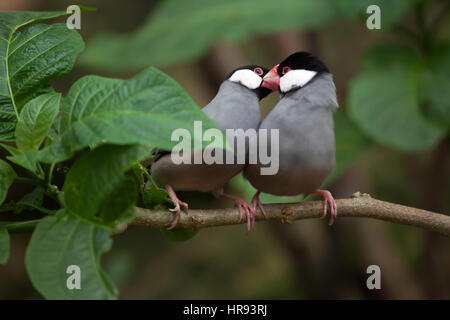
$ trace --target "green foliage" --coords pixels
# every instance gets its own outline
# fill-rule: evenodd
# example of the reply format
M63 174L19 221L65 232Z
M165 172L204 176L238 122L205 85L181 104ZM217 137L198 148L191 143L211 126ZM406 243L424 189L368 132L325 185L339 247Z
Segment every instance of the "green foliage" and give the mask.
M117 290L100 266L100 255L111 248L111 228L133 219L136 205L140 198L148 208L171 204L166 191L155 185L148 173L138 162L150 156L152 148L170 149L176 144L169 139L173 130L181 128L193 133L193 122L201 119L204 130L217 127L195 104L179 85L164 73L152 67L146 68L131 79L112 79L90 75L77 80L63 99L50 85L51 80L70 71L85 44L77 31L67 29L65 24L31 24L36 21L63 16L66 12L0 12L0 141L9 141L0 145L10 155L0 161L0 203L2 211L37 211L49 216L34 220L0 222L0 263L5 263L9 254L9 233L34 230L26 255L26 268L34 287L47 299L113 299L117 297ZM382 9L382 27L392 26L415 1L285 0L273 1L251 0L196 0L192 1L168 0L161 3L141 28L133 35L100 35L93 40L82 60L86 65L114 70L146 67L150 64L167 65L182 62L204 56L217 39L237 41L290 28L315 29L339 17L356 18L364 14L368 4L378 4ZM416 151L434 146L449 130L450 45L433 43L428 52L420 54L408 46L385 45L370 50L363 62L364 72L352 81L348 104L349 118L340 110L336 115L337 168L323 185L331 183L372 143L365 135L377 142L402 151ZM81 289L69 290L67 286L67 266L76 265L81 268ZM5 200L13 182L34 184L34 189L20 198ZM160 231L170 241L183 241L192 238L198 231L177 229ZM255 190L239 175L233 184L243 190L249 200ZM297 201L303 197L278 197L262 194L263 203ZM55 169L60 177L53 178Z
M41 152L40 159L45 162L63 161L69 158L76 151L89 146L95 146L101 143L126 144L139 144L170 149L177 143L168 139L176 128L183 128L193 132L193 120L201 120L205 129L216 127L214 123L203 113L177 83L161 72L151 67L129 80L110 79L96 76L86 76L77 81L72 87L64 101L62 106L59 132L61 137ZM190 145L194 145L193 139Z
M37 162L38 154L38 150L34 149L30 149L25 152L19 150L15 148L12 147L7 149L10 151L12 155L7 157L10 161L28 170L34 174L40 177L40 173L38 171Z
M424 113L427 118L441 128L448 131L450 127L450 43L445 43L436 48L426 60L424 70L422 70L419 85L419 99L424 105Z
M35 188L29 193L23 196L17 203L17 204L30 210L35 209L40 211L44 211L46 213L50 212L50 210L43 209L42 206L44 195L45 190L42 186L38 186Z
M0 12L0 19L0 140L13 140L15 125L21 109L26 102L40 94L52 91L49 81L53 78L67 73L71 70L78 54L84 46L81 36L74 30L69 30L64 23L51 25L37 24L20 31L16 31L20 28L38 20L48 19L64 15L67 12Z
M292 28L313 29L323 25L335 17L335 7L329 0L280 0L276 1L250 0L193 0L189 1L177 0L162 1L160 6L152 13L142 27L131 35L101 34L94 38L81 58L81 62L90 67L114 70L136 69L144 67L150 64L164 66L194 59L206 54L216 40L223 39L236 41L246 39L253 36Z
M24 151L24 152L32 148L38 149L47 135L56 116L59 110L59 106L61 95L56 93L50 93L41 95L30 101L25 105L20 113L15 132L16 140L16 144L19 150Z
M150 180L151 182L148 188L146 188L142 194L142 196L144 203L147 208L151 209L155 208L155 206L163 204L173 204L168 195L167 191L163 188L159 188L152 180Z
M7 229L3 227L0 227L0 264L5 264L8 260L10 248L10 244L9 235Z
M110 227L115 222L132 206L134 206L137 200L137 187L134 179L130 176L125 176L124 173L132 167L135 163L149 155L150 151L148 148L137 145L121 146L107 145L103 145L83 155L76 161L67 174L63 189L66 208L79 217L95 223L99 223Z
M216 40L240 41L256 36L291 29L311 30L319 28L340 17L353 19L366 14L366 8L373 3L381 8L383 28L387 28L394 24L417 0L357 0L280 0L276 1L266 0L193 0L189 1L179 0L166 0L150 15L145 23L136 31L128 35L109 33L99 34L90 42L87 50L81 57L81 63L90 67L109 70L125 70L142 68L150 64L166 66L199 58L207 53Z
M156 185L151 177L145 169L140 165L140 170L148 177L149 181L148 185L142 194L142 198L145 206L148 208L152 209L159 205L168 204L173 204L172 200L168 197L168 193L164 188L160 188ZM192 230L177 228L170 230L164 228L159 229L163 235L166 239L170 241L177 242L186 241L192 239L198 232L198 230Z
M186 92L173 80L163 73L151 67L144 70L130 80L111 79L87 75L76 82L61 103L61 94L54 92L49 81L71 70L78 54L85 46L76 30L70 30L63 24L24 26L36 20L62 16L64 12L46 13L0 13L0 52L3 56L0 73L0 120L0 140L11 140L0 144L10 155L0 162L0 204L3 203L14 180L36 185L32 191L2 207L2 211L10 210L19 213L24 209L51 215L40 220L0 222L0 263L6 262L9 250L9 232L29 231L36 227L26 254L26 267L33 284L44 297L52 299L113 299L118 294L99 264L100 255L111 247L111 228L134 218L135 207L141 190L146 204L171 202L165 190L153 186L144 191L145 180L142 174L138 182L129 172L140 161L151 155L151 150L156 147L170 149L177 143L169 140L174 129L185 129L192 133L194 120L200 120L204 130L217 127L195 104ZM81 268L82 290L69 290L65 284L69 276L65 271L70 264ZM55 167L64 175L64 183L55 184L52 177ZM18 177L10 163L24 168L29 172L23 177ZM71 162L69 171L61 171L62 162L74 157L77 151L77 157ZM200 137L191 134L193 146ZM194 232L187 231L188 235L183 237L190 238ZM173 231L175 236L184 232ZM51 209L44 206L52 202ZM145 170L146 178L152 179ZM55 216L55 205L59 210Z
M2 204L6 197L8 190L10 186L13 182L16 176L15 172L14 171L10 165L6 162L0 159L0 204Z
M422 99L429 99L436 106L432 109L448 113L444 105L449 103L443 100L435 101L431 94L436 94L430 87L431 83L435 84L437 79L421 81L422 77L429 75L430 70L425 60L410 47L389 45L385 45L371 51L366 55L364 65L366 70L353 80L350 87L349 106L350 115L366 134L381 144L403 151L418 151L432 147L446 134L448 127L431 122L425 115L422 105ZM446 76L442 71L442 78L448 78L449 68ZM438 86L445 87L445 82L439 82ZM420 85L429 84L424 91ZM418 93L422 91L422 97Z
M113 244L109 232L82 222L61 212L56 216L50 216L41 220L33 234L26 252L25 261L26 269L35 288L47 299L115 299L117 291L109 278L101 269L99 260L101 254L109 250ZM68 278L67 268L72 265L79 266L81 273L81 288L69 290L67 286Z

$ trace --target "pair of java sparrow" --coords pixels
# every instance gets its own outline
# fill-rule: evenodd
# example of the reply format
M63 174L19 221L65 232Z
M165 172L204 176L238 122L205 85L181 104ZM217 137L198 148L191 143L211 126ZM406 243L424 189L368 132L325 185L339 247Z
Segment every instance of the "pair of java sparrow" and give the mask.
M307 52L298 52L291 55L270 70L258 65L243 66L234 70L221 85L218 92L211 102L202 109L218 126L223 131L230 129L279 129L279 170L273 175L261 175L261 168L265 167L259 159L254 163L248 163L248 143L246 147L246 163L240 164L173 164L170 152L162 153L151 165L151 175L157 184L165 187L175 206L172 210L176 215L168 230L174 228L179 220L182 209L188 210L188 204L179 200L174 190L212 192L217 196L227 198L234 201L239 211L241 220L245 213L247 221L247 232L254 227L256 209L260 208L262 215L267 215L259 199L260 191L276 195L319 194L324 197L324 216L330 207L330 226L337 215L337 206L330 192L318 188L335 167L335 146L333 113L338 107L335 89L331 73L321 60ZM250 204L239 197L223 193L223 185L242 170L246 179L258 190ZM280 93L280 101L261 122L259 101L277 89ZM271 150L271 139L267 138L268 150Z

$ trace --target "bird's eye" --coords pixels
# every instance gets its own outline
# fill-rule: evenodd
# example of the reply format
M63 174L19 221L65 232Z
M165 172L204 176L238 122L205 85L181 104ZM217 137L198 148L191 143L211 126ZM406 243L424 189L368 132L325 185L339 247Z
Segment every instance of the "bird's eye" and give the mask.
M256 74L260 76L263 75L263 71L262 68L258 67L253 70Z
M284 75L290 71L291 71L291 68L286 66L284 67L283 67L282 71L282 75Z

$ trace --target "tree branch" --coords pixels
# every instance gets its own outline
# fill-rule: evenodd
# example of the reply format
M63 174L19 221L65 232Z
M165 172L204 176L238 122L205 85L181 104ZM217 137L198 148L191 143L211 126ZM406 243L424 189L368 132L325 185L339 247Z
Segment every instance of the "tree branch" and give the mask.
M450 237L450 216L419 209L373 199L370 195L357 192L348 199L340 199L336 200L338 208L338 219L344 217L363 217L370 218L419 227L428 230L439 233ZM239 214L237 208L228 208L224 209L189 210L189 214L182 214L178 223L179 227L190 229L197 229L220 226L242 224L246 221L239 221ZM267 220L278 220L284 223L289 223L295 220L323 217L323 201L309 201L300 203L284 204L268 204L264 206L267 213ZM166 209L159 209L151 210L137 207L135 219L128 225L162 228L169 226L173 218L173 214ZM116 227L115 234L125 231L126 225ZM266 220L258 210L256 221Z

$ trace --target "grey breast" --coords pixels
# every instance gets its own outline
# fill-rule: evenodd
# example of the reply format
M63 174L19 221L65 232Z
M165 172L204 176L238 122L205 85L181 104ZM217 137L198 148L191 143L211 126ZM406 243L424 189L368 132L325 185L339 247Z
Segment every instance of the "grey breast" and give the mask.
M156 183L162 186L168 184L172 186L175 190L196 191L215 191L219 189L230 179L243 169L244 164L184 164L176 165L172 162L170 153L162 157L151 166L151 173ZM211 102L202 109L218 126L224 133L226 129L241 129L246 130L250 128L256 129L259 124L260 120L259 100L255 93L239 84L226 80L221 85L218 92ZM235 141L228 141L234 145Z
M256 189L276 195L285 195L308 194L318 188L323 181L331 172L335 165L335 146L333 114L338 105L334 85L331 74L321 74L304 87L283 96L280 101L261 123L260 129L279 129L279 171L274 175L261 175L262 163L250 164L244 171L245 176ZM269 151L273 149L268 138Z

